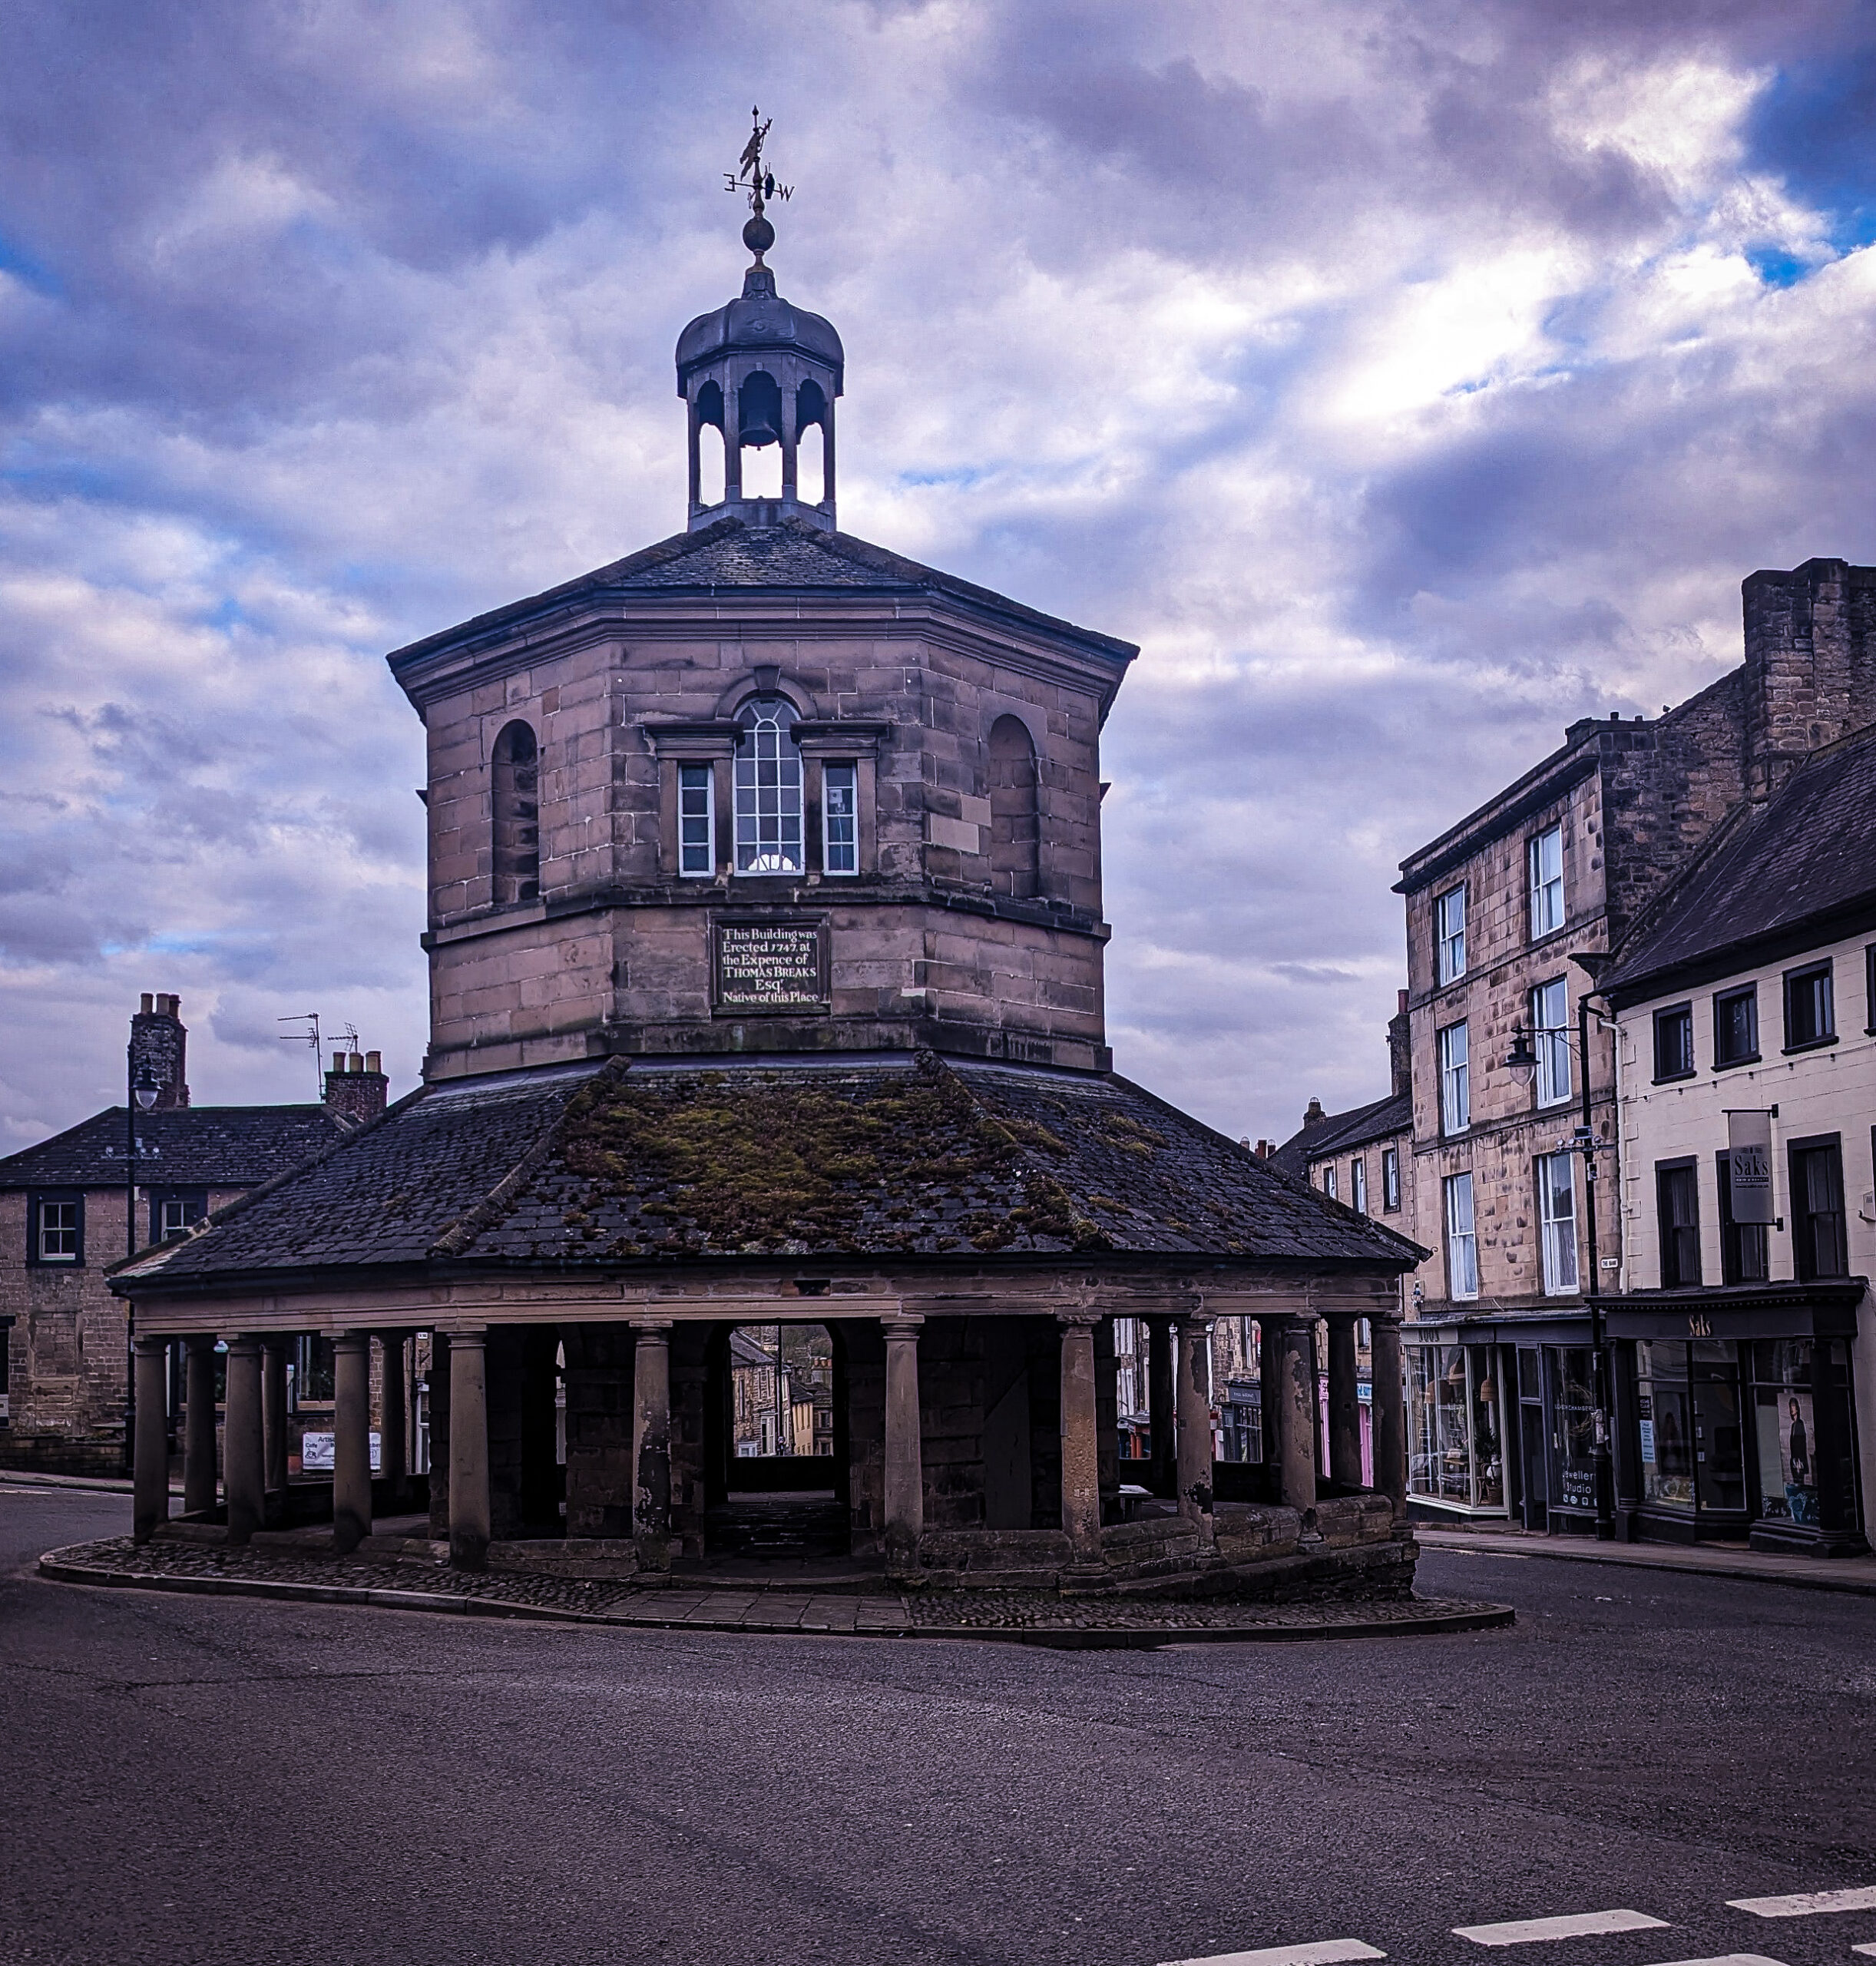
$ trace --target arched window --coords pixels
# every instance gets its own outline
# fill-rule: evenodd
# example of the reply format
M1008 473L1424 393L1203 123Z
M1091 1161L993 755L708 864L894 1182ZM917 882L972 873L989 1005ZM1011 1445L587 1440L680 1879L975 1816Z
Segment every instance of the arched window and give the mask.
M991 850L992 891L1015 898L1031 898L1038 894L1040 834L1038 775L1034 746L1026 725L1014 716L1004 716L994 724L989 740L989 793L991 811Z
M538 752L534 733L526 723L517 720L504 727L495 740L491 763L493 898L497 905L529 901L538 898L539 880L538 806Z
M739 712L736 721L743 726L734 763L735 866L738 873L799 875L802 871L802 774L799 751L792 731L797 715L791 704L778 697L753 699Z

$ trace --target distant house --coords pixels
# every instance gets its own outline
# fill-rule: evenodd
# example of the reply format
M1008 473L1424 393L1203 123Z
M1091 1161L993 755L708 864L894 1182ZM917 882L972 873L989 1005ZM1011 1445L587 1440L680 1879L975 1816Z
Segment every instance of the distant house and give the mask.
M123 1471L129 1339L124 1304L108 1291L105 1273L132 1250L186 1235L212 1210L312 1158L384 1108L385 1082L376 1054L336 1059L323 1104L192 1107L186 1076L186 1032L174 995L145 995L131 1022L129 1069L151 1096L150 1110L136 1111L133 1161L126 1106L108 1107L46 1141L0 1160L0 1466L93 1474ZM127 1196L134 1187L134 1213L127 1233ZM180 1403L180 1387L171 1387L171 1415Z

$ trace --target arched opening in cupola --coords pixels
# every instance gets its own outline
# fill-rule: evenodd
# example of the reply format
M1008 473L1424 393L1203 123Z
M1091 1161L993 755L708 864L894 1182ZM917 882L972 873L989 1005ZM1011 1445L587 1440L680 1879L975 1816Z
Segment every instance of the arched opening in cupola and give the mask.
M538 750L534 733L528 724L518 720L505 726L496 739L491 756L491 868L494 902L501 905L537 899L539 883L538 809Z

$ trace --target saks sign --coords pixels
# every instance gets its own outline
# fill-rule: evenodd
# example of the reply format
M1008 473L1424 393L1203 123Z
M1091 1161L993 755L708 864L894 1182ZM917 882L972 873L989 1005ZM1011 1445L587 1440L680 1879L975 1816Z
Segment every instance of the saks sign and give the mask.
M1729 1173L1731 1220L1739 1224L1771 1225L1774 1220L1772 1193L1772 1112L1762 1110L1729 1111Z

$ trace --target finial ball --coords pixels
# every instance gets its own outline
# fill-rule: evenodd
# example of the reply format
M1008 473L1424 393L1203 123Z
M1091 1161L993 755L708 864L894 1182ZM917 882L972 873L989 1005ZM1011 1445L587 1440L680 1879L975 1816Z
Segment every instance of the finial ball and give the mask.
M749 219L743 227L742 237L745 246L754 253L761 254L773 247L776 238L773 226L763 217L758 215Z

